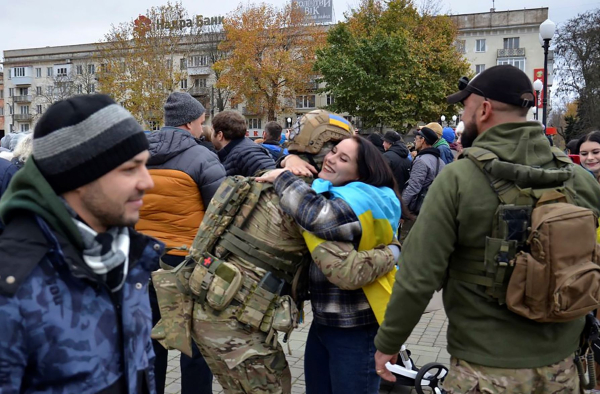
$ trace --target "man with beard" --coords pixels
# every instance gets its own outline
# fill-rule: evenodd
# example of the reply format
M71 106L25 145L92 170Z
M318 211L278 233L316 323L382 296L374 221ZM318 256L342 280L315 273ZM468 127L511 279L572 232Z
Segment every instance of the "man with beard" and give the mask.
M142 129L130 113L104 94L73 97L53 104L38 121L33 134L33 154L12 180L0 203L0 216L6 227L0 238L0 302L2 313L0 324L0 393L155 393L153 370L154 353L150 342L151 316L148 294L150 272L156 270L163 247L159 242L136 232L133 228L138 219L144 193L155 185L145 165L149 156L147 139Z
M516 251L501 247L508 238L497 236L510 223L498 213L507 207L499 201L507 195L494 189L498 181L490 180L494 173L493 168L510 169L503 173L514 178L510 190L539 190L542 186L556 191L557 173L565 174L564 186L568 180L575 196L572 203L600 213L600 186L583 168L573 165L562 151L550 147L538 122L527 122L527 113L534 104L533 86L527 75L513 66L502 65L487 69L470 82L462 78L459 92L448 97L449 104L464 104L463 159L450 164L431 186L420 215L403 247L400 266L385 318L375 339L377 369L382 371L382 378L393 381L394 377L383 366L396 355L418 321L435 291L443 287L444 305L449 320L448 351L452 357L449 373L443 385L449 393L579 392L579 382L573 358L584 324L583 318L557 323L544 323L524 318L506 307L508 276L500 275L513 257ZM479 280L493 269L497 270L490 281ZM490 166L479 166L484 159L493 160ZM527 224L524 217L519 224Z

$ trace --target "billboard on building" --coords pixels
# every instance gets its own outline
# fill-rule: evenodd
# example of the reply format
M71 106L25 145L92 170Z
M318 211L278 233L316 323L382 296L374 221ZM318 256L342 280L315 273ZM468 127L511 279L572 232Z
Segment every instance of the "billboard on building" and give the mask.
M333 22L333 7L332 0L293 0L299 7L303 9L307 15L313 22L318 23L324 23Z

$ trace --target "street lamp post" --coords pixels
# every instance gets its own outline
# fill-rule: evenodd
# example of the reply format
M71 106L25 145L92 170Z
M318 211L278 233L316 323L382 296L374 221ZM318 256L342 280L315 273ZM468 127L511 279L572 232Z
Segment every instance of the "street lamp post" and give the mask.
M446 119L444 115L440 115L442 116L440 118L441 122L442 127L445 120Z
M537 79L533 82L533 87L536 93L535 100L536 100L536 104L535 119L539 121L539 94L543 87L543 84L541 80Z
M452 118L454 126L456 126L457 116L455 115L453 115Z
M548 74L548 51L550 43L555 31L556 26L555 23L548 19L540 25L540 36L543 41L544 55L544 80L545 82L543 88L543 124L546 128L547 114L547 96Z
M288 128L291 127L292 121L291 117L287 117L286 120L286 125Z

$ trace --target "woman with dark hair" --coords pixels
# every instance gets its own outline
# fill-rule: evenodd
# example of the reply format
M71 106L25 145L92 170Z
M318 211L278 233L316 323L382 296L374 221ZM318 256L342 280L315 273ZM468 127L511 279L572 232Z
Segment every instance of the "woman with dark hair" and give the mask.
M600 131L593 131L578 140L577 146L577 150L579 153L580 161L581 165L589 171L600 181Z
M292 216L305 231L305 239L311 252L325 239L352 242L358 251L390 243L395 239L401 211L394 177L384 158L371 143L356 135L341 141L325 156L322 168L312 187L285 169L271 171L256 180L264 182L273 182L283 210ZM310 266L309 283L313 320L307 340L305 358L306 394L342 393L373 394L378 393L381 371L375 371L374 354L374 338L385 311L394 278L395 268L361 289L342 289L331 282L318 266L318 256L313 255L316 264Z

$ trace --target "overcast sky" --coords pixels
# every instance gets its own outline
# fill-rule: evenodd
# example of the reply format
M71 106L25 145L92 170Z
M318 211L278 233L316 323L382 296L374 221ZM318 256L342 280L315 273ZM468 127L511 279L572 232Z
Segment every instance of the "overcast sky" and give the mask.
M42 0L0 0L0 60L4 50L88 43L98 42L110 28L110 25L128 21L145 12L149 7L165 4L167 0L62 0L58 1ZM599 7L599 0L519 0L497 0L495 6L497 11L511 10L523 8L549 7L550 18L557 23L562 23L580 13ZM191 15L217 16L226 14L234 10L240 2L239 0L200 1L196 0L182 0L183 5ZM477 1L469 0L442 0L443 10L454 14L484 12L488 12L492 5L492 0ZM358 4L358 0L333 0L336 20L343 20L343 14L351 6ZM287 0L268 0L267 2L280 5L284 4Z

